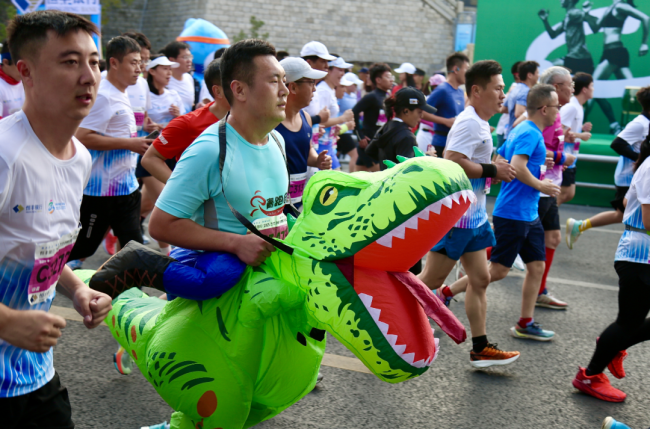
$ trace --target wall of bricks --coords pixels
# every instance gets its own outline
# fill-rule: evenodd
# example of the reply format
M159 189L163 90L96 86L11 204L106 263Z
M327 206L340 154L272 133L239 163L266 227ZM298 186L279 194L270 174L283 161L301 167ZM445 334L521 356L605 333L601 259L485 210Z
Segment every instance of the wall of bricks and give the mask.
M157 50L180 33L187 18L203 18L212 22L223 30L231 38L242 30L249 32L251 14L266 23L259 32L269 34L268 40L279 50L286 50L292 55L298 55L302 46L313 39L323 42L330 51L338 54L350 61L368 62L383 61L393 63L410 62L429 72L439 69L443 66L445 57L453 51L453 25L421 0L330 0L324 3L311 0L300 2L287 0L147 0L142 29ZM145 0L132 0L128 6L114 9L108 13L108 21L103 30L104 43L122 31L139 28Z

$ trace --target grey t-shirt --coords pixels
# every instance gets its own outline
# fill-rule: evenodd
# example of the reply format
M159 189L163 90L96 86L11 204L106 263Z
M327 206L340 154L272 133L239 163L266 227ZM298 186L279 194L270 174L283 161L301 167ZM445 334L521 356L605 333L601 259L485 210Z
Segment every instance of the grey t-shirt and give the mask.
M586 46L584 28L585 12L577 9L572 9L568 11L562 24L564 30L566 34L567 57L578 59L588 59L592 57Z

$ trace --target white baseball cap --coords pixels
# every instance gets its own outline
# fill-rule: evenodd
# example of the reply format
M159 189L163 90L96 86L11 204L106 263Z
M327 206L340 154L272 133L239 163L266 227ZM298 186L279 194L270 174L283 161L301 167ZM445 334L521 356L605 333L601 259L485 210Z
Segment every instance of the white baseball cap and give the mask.
M148 71L151 69L160 65L171 66L171 68L177 68L181 65L179 63L170 61L166 56L160 56L151 61L147 64L146 69Z
M348 63L346 63L342 57L339 57L332 61L329 61L328 65L331 67L335 67L343 69L349 69L353 67L355 65Z
M344 75L342 79L344 79L358 86L363 85L364 83L357 75L351 72L349 72Z
M396 74L397 73L402 73L415 74L416 70L416 68L413 64L406 62L407 63L402 63L399 68L395 69Z
M321 79L327 75L327 72L317 70L312 68L304 59L295 57L288 57L279 62L285 71L287 83L294 82L302 78Z
M345 86L350 86L354 84L355 83L345 78L345 77L346 76L342 77L339 83L340 85Z
M325 45L319 42L315 41L311 41L303 46L301 50L300 55L302 57L316 56L325 60L330 61L337 59L335 56L330 55Z

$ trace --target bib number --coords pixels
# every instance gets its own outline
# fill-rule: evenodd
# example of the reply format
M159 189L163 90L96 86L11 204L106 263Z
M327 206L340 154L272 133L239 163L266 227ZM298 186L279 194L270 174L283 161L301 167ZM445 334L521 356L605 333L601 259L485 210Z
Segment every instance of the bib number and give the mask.
M290 174L290 185L289 192L292 204L296 204L302 202L302 197L307 180L307 172L303 173L297 174Z
M138 131L142 130L144 122L145 114L145 110L141 108L133 108L136 125L137 131Z
M66 263L79 233L80 228L78 228L57 240L36 245L34 267L30 279L28 287L28 302L32 305L44 302L51 297L55 290L55 286Z
M485 186L483 190L483 193L487 195L488 194L490 193L492 177L488 177L485 182Z
M263 234L266 236L277 239L284 239L288 234L288 228L287 219L283 212L276 216L270 216L258 219L252 222L255 227Z

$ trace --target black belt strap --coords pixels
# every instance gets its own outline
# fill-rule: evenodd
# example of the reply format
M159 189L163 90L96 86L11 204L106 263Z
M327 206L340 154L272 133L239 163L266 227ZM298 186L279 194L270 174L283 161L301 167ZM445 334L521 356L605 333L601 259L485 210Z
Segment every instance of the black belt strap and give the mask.
M223 179L223 171L225 163L227 146L226 133L226 125L229 112L219 123L219 137L220 151L219 160L220 176L222 188L222 193L227 204L234 216L251 232L269 243L280 250L281 250L290 255L293 253L293 248L273 238L263 234L245 217L234 208L228 201L225 194L225 185ZM285 153L281 145L272 133L269 133L278 146L285 160L285 165L287 165L287 172L290 188L290 177ZM299 215L299 211L289 202L290 207L297 217Z
M647 230L634 227L627 224L625 224L625 230L630 231L638 232L650 235L650 231L647 231Z

